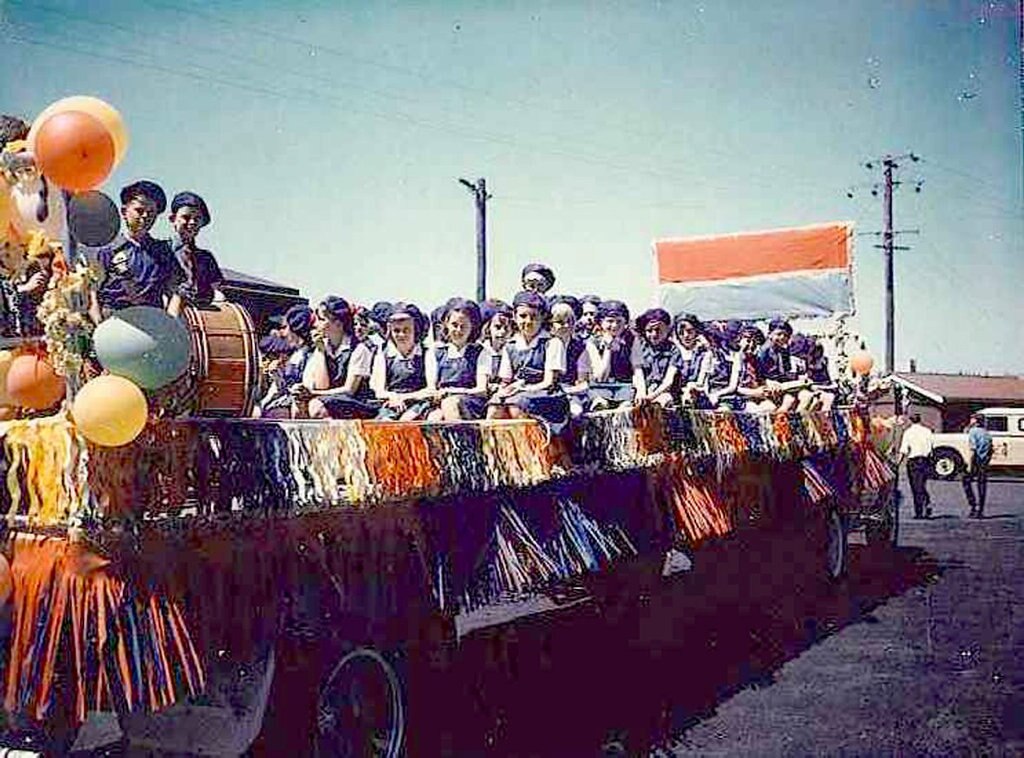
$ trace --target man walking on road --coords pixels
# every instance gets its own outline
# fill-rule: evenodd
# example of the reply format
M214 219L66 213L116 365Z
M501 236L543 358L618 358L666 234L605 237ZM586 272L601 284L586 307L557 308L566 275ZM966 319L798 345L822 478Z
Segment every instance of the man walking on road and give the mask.
M970 419L968 427L968 443L971 454L971 459L968 465L968 470L962 480L964 491L970 508L969 517L982 518L986 499L988 470L993 450L992 437L983 424L983 418L978 414L973 414ZM974 494L973 481L977 481L977 495Z
M933 435L931 430L921 423L920 414L914 413L910 418L912 423L903 433L900 448L900 461L905 460L914 503L914 518L926 518L931 516L930 497L927 490L927 481L931 463L931 455L933 447Z

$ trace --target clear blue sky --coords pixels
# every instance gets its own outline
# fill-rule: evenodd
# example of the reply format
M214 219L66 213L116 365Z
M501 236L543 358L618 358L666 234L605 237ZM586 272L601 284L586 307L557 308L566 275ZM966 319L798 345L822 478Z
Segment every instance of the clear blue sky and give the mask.
M107 190L139 177L157 178L169 192L191 188L206 196L215 217L204 238L224 265L298 286L313 299L334 291L358 302L407 297L426 307L474 289L474 217L470 195L455 179L485 176L491 188L489 294L511 296L522 264L541 259L557 270L559 291L616 295L641 308L652 300L651 239L850 220L863 232L881 228L881 204L866 185L879 177L862 166L869 157L912 149L925 159L901 172L895 210L897 228L920 228L897 261L897 366L914 356L921 370L1024 372L1024 204L1016 0L859 2L829 0L635 3L302 2L4 0L2 110L31 117L54 99L71 94L97 94L123 111L133 144ZM857 237L857 324L879 359L883 354L883 268L873 237Z

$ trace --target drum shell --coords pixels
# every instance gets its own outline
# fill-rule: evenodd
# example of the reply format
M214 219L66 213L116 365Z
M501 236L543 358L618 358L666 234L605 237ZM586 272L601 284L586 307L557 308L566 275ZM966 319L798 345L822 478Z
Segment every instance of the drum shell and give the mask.
M192 355L189 373L193 378L197 391L195 415L223 417L247 417L251 415L258 391L259 369L259 355L255 331L250 316L244 307L236 303L220 302L204 308L186 307L183 314L192 339Z

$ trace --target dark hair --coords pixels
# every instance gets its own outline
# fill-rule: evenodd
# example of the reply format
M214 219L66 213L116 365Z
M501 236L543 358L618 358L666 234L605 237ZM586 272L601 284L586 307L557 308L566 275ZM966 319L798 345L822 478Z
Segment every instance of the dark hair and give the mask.
M469 339L470 342L475 342L479 337L482 324L481 311L475 301L463 298L452 298L448 303L444 315L445 320L451 312L458 312L464 314L469 320L471 325Z
M147 198L154 202L158 214L163 214L167 207L167 202L166 195L162 188L154 182L147 180L139 180L122 188L119 195L122 206L126 205L134 199L141 197Z
M912 423L921 423L921 417L920 413L915 412L910 415L910 419Z
M628 307L622 302L617 300L603 300L599 306L598 311L598 317L602 319L608 317L620 317L628 322L630 318Z
M508 318L512 318L513 312L512 307L504 301L497 299L489 299L481 303L480 307L482 323L488 322L497 315L503 315Z
M546 316L548 312L548 308L547 301L540 295L531 291L522 291L517 294L513 301L513 309L523 306L536 309L542 316Z
M397 302L391 305L388 320L395 318L409 318L413 321L414 327L414 338L417 343L422 341L428 330L430 324L429 320L415 304L402 302Z
M351 335L353 330L353 312L348 302L343 298L339 296L330 295L321 302L321 306L327 312L328 316L341 323L346 333Z
M669 327L672 321L671 317L667 311L661 308L651 308L646 311L636 318L636 326L639 332L643 332L650 323L656 321L664 324Z
M175 214L180 208L187 207L193 208L199 212L203 219L202 225L205 226L211 222L211 216L207 205L201 196L194 192L188 191L184 191L176 194L171 201L170 209L172 214Z
M0 115L0 150L8 143L13 141L26 139L30 129L30 125L22 119L18 117L6 114Z
M777 318L770 321L768 327L769 332L775 331L777 329L782 330L791 336L793 333L793 329L789 322L781 318Z
M301 304L297 304L290 307L286 312L284 318L289 330L301 338L308 343L313 322L313 312L307 305Z

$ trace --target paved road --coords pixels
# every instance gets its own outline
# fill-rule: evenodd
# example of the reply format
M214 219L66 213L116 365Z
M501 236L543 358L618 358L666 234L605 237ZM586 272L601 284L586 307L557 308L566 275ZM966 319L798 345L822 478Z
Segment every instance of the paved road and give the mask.
M730 544L699 554L693 578L656 590L640 605L574 611L468 637L443 683L431 682L428 713L421 702L409 737L413 753L589 755L644 752L717 755L897 754L1021 754L1024 750L1024 482L993 482L987 519L968 521L959 484L932 483L936 517L927 521L904 520L900 549L893 554L854 547L850 575L841 585L829 589L793 570L784 547Z
M842 753L853 754L1021 754L1024 750L1024 597L1024 481L996 483L991 489L987 519L967 521L962 492L957 484L932 483L936 517L927 521L904 521L899 569L923 580L875 606L855 611L846 626L786 663L772 675L771 687L749 688L720 703L712 714L671 742L672 752L717 755ZM841 595L856 609L860 577L855 573Z

